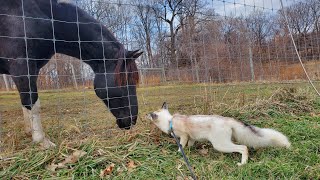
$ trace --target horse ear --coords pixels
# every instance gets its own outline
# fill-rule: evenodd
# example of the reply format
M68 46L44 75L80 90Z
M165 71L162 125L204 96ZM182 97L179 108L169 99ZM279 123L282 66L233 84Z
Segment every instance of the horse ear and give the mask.
M166 102L164 102L162 106L162 109L168 109L168 106Z
M137 52L139 53L135 53L133 56L134 59L136 59L144 53L142 52Z
M144 52L138 52L141 50L137 50L133 51L127 51L126 57L129 58L136 59Z

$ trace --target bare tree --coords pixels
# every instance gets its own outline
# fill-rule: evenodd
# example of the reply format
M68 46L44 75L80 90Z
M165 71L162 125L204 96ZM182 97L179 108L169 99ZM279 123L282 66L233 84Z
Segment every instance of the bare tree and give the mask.
M182 26L181 21L177 24L177 17L183 13L183 8L184 8L182 0L165 0L164 2L162 1L158 1L158 5L157 3L153 8L157 13L158 17L168 24L170 31L169 38L170 36L170 48L169 48L171 59L171 63L176 64L177 64L176 59L176 37L178 33Z
M320 32L320 4L318 0L307 0L306 2L311 9L311 15L313 19L314 22L313 29L315 32Z
M272 21L272 17L269 15L261 11L255 11L249 15L246 19L246 24L249 31L250 35L254 42L256 44L261 48L264 43L266 43L267 38L273 33L272 30L273 23Z
M285 9L288 18L289 24L292 29L294 34L305 34L311 31L314 24L314 18L312 15L312 10L311 5L309 5L305 2L299 2L297 3L292 5L286 8L286 11ZM283 12L280 11L283 17L284 16Z
M142 0L144 1L140 1L135 5L135 9L134 11L137 16L136 24L138 24L138 27L141 27L142 32L140 37L143 38L147 53L149 65L152 67L154 66L153 52L152 51L151 40L153 33L153 28L155 23L155 17L154 12L152 8L152 4L148 4L151 2L147 0ZM140 32L139 29L138 32Z
M108 26L108 30L109 29L114 33L118 33L123 30L122 28L125 22L126 23L125 19L129 17L125 15L126 14L120 15L121 12L120 9L126 12L128 16L130 14L128 9L124 5L123 7L120 0L119 4L111 3L109 3L104 0L80 0L78 1L77 2L78 6L85 10L87 12L92 16L97 19L104 24Z

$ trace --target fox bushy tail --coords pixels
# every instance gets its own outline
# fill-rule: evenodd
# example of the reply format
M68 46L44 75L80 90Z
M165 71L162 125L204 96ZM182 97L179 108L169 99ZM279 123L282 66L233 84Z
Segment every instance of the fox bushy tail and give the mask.
M273 129L263 128L261 128L243 123L236 120L232 122L233 136L238 143L251 147L255 148L266 147L282 147L289 148L291 145L287 137L280 132Z

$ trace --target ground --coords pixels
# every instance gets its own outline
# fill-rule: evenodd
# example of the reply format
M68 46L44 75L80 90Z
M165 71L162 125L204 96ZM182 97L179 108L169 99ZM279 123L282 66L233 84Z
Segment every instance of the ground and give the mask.
M270 148L254 150L250 150L248 163L240 168L235 164L240 161L241 155L236 153L228 154L215 151L209 143L196 143L194 147L184 149L199 179L320 179L320 100L306 83L275 84L263 83L257 84L236 84L221 85L211 84L176 84L153 87L140 87L138 90L140 113L137 125L131 131L124 131L117 129L115 121L106 109L104 105L95 95L92 89L76 90L61 90L41 91L40 96L42 108L42 117L45 131L52 141L57 144L57 148L44 151L39 149L37 145L31 144L31 138L26 136L23 131L22 110L17 92L0 92L1 148L0 159L0 179L33 179L38 178L71 179L99 179L101 171L105 170L104 178L121 179L178 179L190 175L173 139L158 130L143 116L147 113L161 107L163 101L168 101L170 112L178 112L188 114L219 114L227 116L231 116L256 126L265 127L271 127L280 131L287 135L292 143L292 149L280 149ZM87 154L59 169L50 169L50 164L57 164L77 150L85 151ZM114 163L114 168L109 166Z

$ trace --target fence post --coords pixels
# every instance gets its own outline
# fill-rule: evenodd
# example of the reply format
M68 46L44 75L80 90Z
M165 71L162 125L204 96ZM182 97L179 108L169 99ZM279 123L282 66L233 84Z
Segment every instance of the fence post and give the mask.
M220 61L218 59L218 78L220 84L222 82L220 70Z
M197 83L200 83L199 73L198 64L195 59L195 67L196 75L196 79Z
M144 74L142 74L142 69L139 69L140 78L141 80L142 86L144 86Z
M70 63L73 78L73 82L76 89L78 90L78 86L76 77L73 64L70 62L69 65Z
M253 58L251 44L250 42L249 49L249 60L250 64L251 76L251 81L254 81L255 77L254 73Z
M3 73L4 84L5 82L6 91L9 91L10 90L8 80L6 75L4 74Z
M162 69L163 82L166 82L166 76L164 67L162 67L161 71Z

